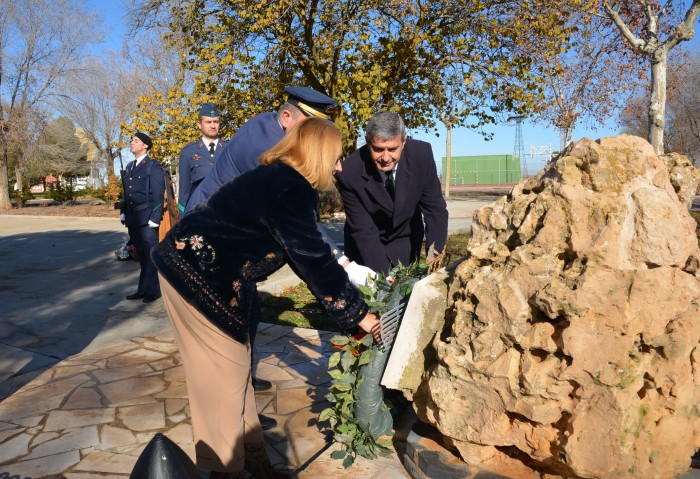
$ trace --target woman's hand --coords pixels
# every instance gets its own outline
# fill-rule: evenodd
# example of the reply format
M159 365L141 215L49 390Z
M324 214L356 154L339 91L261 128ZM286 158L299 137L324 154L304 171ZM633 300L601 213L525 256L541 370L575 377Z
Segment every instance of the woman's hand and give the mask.
M376 315L372 313L368 313L358 324L361 329L368 333L372 335L377 343L381 344L380 328L379 319Z

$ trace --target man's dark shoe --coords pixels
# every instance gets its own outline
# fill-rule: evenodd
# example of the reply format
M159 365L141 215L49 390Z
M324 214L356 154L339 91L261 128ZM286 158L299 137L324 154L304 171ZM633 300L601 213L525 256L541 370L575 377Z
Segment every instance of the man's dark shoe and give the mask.
M146 294L142 292L139 292L126 296L127 301L128 300L136 300L141 299L146 297Z
M266 380L253 377L252 379L252 383L255 391L264 391L268 390L272 388L272 384L271 382Z
M257 414L262 428L262 430L269 430L275 428L277 425L277 421L273 418L261 414Z
M154 301L161 297L161 294L148 294L143 297L143 303L149 303Z

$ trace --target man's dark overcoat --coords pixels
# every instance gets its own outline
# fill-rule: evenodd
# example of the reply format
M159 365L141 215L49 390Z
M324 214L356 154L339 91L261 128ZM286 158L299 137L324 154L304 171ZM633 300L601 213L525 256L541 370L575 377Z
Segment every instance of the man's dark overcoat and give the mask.
M337 175L338 185L344 204L346 215L344 234L346 255L352 260L384 274L399 263L407 265L418 259L424 237L428 248L432 243L439 252L444 249L447 236L448 215L431 147L429 143L408 138L397 166L395 197L393 201L386 188L383 177L378 171L366 145L353 152L343 164L343 171Z

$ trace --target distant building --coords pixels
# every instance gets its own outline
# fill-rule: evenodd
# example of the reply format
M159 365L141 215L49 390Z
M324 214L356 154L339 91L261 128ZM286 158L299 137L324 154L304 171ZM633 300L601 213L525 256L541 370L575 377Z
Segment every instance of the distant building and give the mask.
M479 156L451 156L450 173L450 185L482 185L513 184L521 179L521 166L519 158L508 155L483 155ZM444 183L447 177L447 159L442 157L442 178Z

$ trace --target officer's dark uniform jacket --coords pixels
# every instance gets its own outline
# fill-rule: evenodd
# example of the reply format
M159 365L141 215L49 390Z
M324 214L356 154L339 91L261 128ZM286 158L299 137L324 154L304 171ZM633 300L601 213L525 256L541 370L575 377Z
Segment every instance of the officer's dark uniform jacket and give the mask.
M248 336L248 323L257 291L256 283L288 263L299 277L303 279L328 313L345 329L356 326L368 312L368 307L324 242L318 227L318 194L300 173L283 163L254 169L225 184L208 200L183 217L169 232L164 240L152 250L152 257L159 271L184 299L224 332L239 342L245 342ZM244 208L230 207L244 204Z
M123 180L125 192L125 196L122 211L125 215L125 225L130 228L134 228L146 225L149 220L157 224L161 222L163 214L163 201L165 186L164 171L160 163L147 156L134 168L134 161L130 162L125 169Z
M192 193L212 169L221 156L227 142L219 138L213 158L206 143L201 137L198 141L188 143L181 151L179 156L178 177L178 209L183 212Z
M188 212L214 194L222 185L238 176L259 166L258 159L261 154L278 143L283 138L285 133L278 121L276 113L266 112L255 116L243 125L230 140L208 175L190 195L185 211Z

